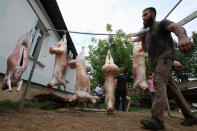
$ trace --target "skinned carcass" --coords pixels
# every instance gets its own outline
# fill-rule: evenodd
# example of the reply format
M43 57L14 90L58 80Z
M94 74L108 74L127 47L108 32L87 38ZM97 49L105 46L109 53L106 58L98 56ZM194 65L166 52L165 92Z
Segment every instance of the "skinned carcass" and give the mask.
M148 86L147 83L145 72L146 71L145 60L145 52L143 48L142 50L142 47L141 42L143 41L143 37L146 33L149 30L147 29L142 28L141 30L135 33L132 33L126 36L131 37L136 37L133 39L127 40L126 43L133 42L134 42L133 55L133 66L132 73L133 71L134 80L135 82L133 86L136 87L138 87L144 90L146 90ZM174 60L173 67L178 68L182 67L182 64L178 61Z
M145 62L145 52L142 48L142 46L140 42L136 42L134 43L133 52L133 66L132 70L134 78L134 83L133 87L136 88L140 88L144 90L146 90L148 87L145 73L146 69Z
M47 86L51 88L57 85L59 88L60 90L60 86L63 85L64 87L64 92L66 88L66 83L64 79L64 77L66 70L66 58L67 46L67 42L66 35L63 35L62 39L55 45L57 46L51 46L49 50L50 54L55 54L55 60L53 72L52 78L50 82L49 82Z
M149 29L146 29L142 28L141 30L136 33L132 33L126 36L131 37L135 37L135 39L131 39L126 41L126 43L133 42L134 42L133 53L133 66L132 71L134 78L134 83L133 87L135 88L139 88L145 90L148 88L145 72L146 71L145 60L145 52L143 48L142 47L141 43L143 39L143 37L148 30Z
M23 73L26 69L28 67L29 61L29 52L31 47L32 41L32 30L30 30L30 31L22 36L17 43L17 44L12 54L8 57L7 62L7 68L5 76L3 83L3 87L0 88L3 90L8 89L10 93L12 91L11 87L13 86L17 86L16 92L18 92L20 89L22 85L23 79L22 81L21 77Z
M96 96L92 96L90 93L90 82L88 77L86 73L85 60L85 49L86 48L82 47L82 51L80 53L77 57L76 60L72 60L69 62L69 66L73 69L74 68L76 68L76 79L74 95L69 99L69 102L71 102L79 98L85 98L89 99L92 103L96 103L96 99L98 99L98 97Z
M114 64L114 63L113 59L109 50L108 51L108 52L105 63L102 68L102 70L105 74L106 75L105 80L105 85L104 83L105 91L105 102L107 110L109 113L113 113L114 107L115 98L114 94L115 86L115 80L114 76L119 70L118 66Z

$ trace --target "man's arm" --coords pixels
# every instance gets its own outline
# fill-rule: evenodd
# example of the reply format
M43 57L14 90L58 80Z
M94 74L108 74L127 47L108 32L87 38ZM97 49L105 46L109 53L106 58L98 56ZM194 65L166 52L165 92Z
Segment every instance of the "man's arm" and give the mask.
M131 34L126 35L126 37L138 37L136 36L140 37L138 36L144 36L148 30L149 29L141 28L138 32L134 33L129 33Z
M172 23L168 25L167 28L168 31L175 33L175 34L178 38L178 47L180 51L180 52L185 53L186 53L186 54L191 52L194 48L194 46L188 37L187 37L185 29L179 25L175 23Z
M138 42L142 41L143 37L142 36L138 36L140 37L137 37L133 39L127 40L125 43L127 44L131 42Z
M139 51L143 51L146 52L146 48L145 41L144 39L146 38L142 37L141 46L142 44L142 49Z

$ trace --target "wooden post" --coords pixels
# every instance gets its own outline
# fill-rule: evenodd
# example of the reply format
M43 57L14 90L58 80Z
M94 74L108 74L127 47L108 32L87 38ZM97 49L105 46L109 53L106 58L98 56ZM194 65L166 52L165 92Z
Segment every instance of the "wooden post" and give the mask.
M30 73L28 81L26 85L24 93L20 103L19 110L19 112L22 112L24 108L24 104L28 89L31 83L31 81L35 68L36 64L38 63L37 60L40 53L41 48L45 37L46 36L46 32L44 32L42 39L41 39L37 54L36 55L33 61L33 65L31 70Z

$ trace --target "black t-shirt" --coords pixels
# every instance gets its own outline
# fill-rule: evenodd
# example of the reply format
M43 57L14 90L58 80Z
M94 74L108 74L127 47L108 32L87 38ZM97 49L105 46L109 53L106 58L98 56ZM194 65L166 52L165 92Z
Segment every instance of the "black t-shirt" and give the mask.
M117 81L117 87L115 87L119 90L126 90L126 86L127 80L126 76L122 75L120 75L116 77Z
M173 40L171 34L172 33L167 30L167 26L172 23L174 23L168 20L163 20L161 21L156 23L153 27L149 29L145 36L145 43L148 54L149 60L151 64L151 66L153 66L159 57L164 57L172 59L176 59L175 54L175 49L173 44Z

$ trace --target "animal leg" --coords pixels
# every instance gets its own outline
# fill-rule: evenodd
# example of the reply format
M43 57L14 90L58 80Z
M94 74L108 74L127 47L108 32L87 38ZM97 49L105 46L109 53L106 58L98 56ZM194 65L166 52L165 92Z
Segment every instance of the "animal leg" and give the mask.
M74 94L73 96L69 98L69 102L75 101L78 97Z
M11 81L9 76L7 82L9 92L12 92L11 85Z
M20 80L17 87L16 92L19 92L23 82L23 80Z
M64 79L60 79L62 80L60 81L61 85L65 86L64 87L64 91L66 91L66 83Z
M55 77L53 76L51 81L46 85L50 88L52 88L55 84L56 82L57 84L57 81Z

